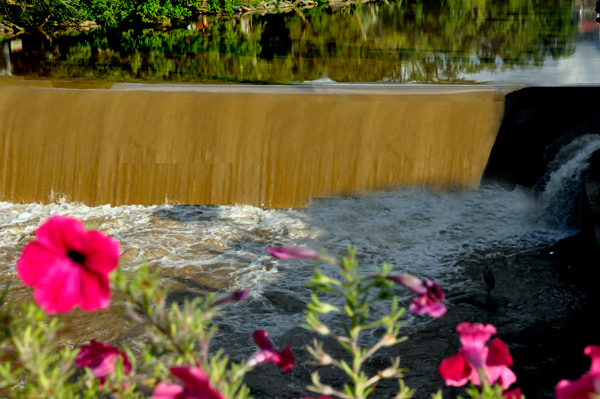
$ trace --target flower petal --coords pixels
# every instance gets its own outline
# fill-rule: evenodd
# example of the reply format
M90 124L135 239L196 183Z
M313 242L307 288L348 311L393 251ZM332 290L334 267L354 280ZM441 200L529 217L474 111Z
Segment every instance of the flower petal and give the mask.
M125 353L118 349L100 341L91 340L89 345L83 345L80 349L75 361L77 366L83 368L87 367L90 368L94 377L99 378L105 377L114 371L120 355L123 359L123 372L128 373L131 371L132 367L131 361Z
M60 260L63 256L64 252L59 253L54 250L42 245L39 242L35 241L26 245L21 256L16 263L17 274L25 284L31 286L37 284L37 282L45 276L47 271L52 268L53 264Z
M240 290L242 291L237 291L224 296L215 301L214 304L215 306L219 306L235 302L240 302L246 300L250 293L250 290Z
M68 249L79 250L79 244L80 236L85 232L85 228L82 222L77 219L59 215L54 215L47 221L40 225L35 234L36 238L40 245L44 246L50 250L61 251L67 251Z
M209 386L209 377L207 373L203 370L198 367L180 366L182 367L174 367L170 368L170 372L175 376L181 380L188 388L194 392L199 392L203 390Z
M44 279L38 281L34 289L34 297L41 307L49 314L68 312L76 306L80 298L80 283L83 270L65 257L61 261L56 263L47 273Z
M418 295L423 295L427 293L427 289L423 282L418 278L412 275L404 273L406 274L402 274L394 276L389 276L386 278L407 288L412 291Z
M445 295L441 289L440 288L438 284L430 280L428 280L424 282L424 286L425 286L427 290L427 294L431 299L442 302L445 300Z
M488 355L488 348L484 346L483 348L475 346L466 346L460 349L460 353L464 354L467 360L473 368L478 369L484 369L486 363L486 359Z
M108 307L110 303L110 282L108 276L104 274L98 274L85 271L81 273L80 284L81 290L78 305L82 309L89 312Z
M428 295L424 295L414 299L409 307L409 311L414 314L419 315L423 315L428 314L433 317L437 318L443 316L447 311L446 307L441 303L435 301L431 301L427 296Z
M175 384L169 384L165 382L160 382L154 389L152 395L152 399L180 399L182 394L184 393L185 389L179 385Z
M483 348L488 340L496 333L496 328L490 324L486 325L480 324L473 324L466 322L462 322L457 327L457 331L459 335L460 340L463 346L473 346Z
M275 257L279 259L287 260L298 259L320 259L321 257L318 253L310 249L302 247L267 247L266 252Z
M596 373L586 373L579 380L575 381L561 380L556 387L556 399L590 399L592 394L600 395L600 376Z
M499 338L495 338L488 346L489 353L486 362L487 366L498 366L502 365L507 366L513 366L513 360L510 354L508 347Z
M274 364L279 367L286 372L290 372L293 368L294 363L295 359L291 351L290 346L287 346L281 353L272 348L269 348L261 350L253 356L248 362L248 367L254 367L261 364L265 363L269 363Z
M280 360L276 365L286 372L290 372L292 370L295 360L295 359L291 351L291 349L289 345L281 352Z
M253 334L253 338L256 343L259 347L261 349L272 349L273 347L268 337L268 333L264 330L256 330Z
M118 241L105 235L98 231L87 231L82 236L82 243L79 251L85 256L85 260L84 265L86 269L94 272L107 274L113 271L118 265L120 253L120 245Z
M171 373L182 381L186 386L185 392L187 395L181 397L181 399L187 398L192 399L200 398L205 399L225 399L225 397L211 386L209 376L205 371L198 367L180 366L182 367L173 367L170 369Z
M595 345L588 345L584 350L584 354L591 357L592 363L591 362L590 372L595 373L600 373L600 347Z
M459 353L448 358L442 361L438 369L441 376L445 381L446 384L450 386L462 386L466 384L469 376L473 370L466 358L463 354Z
M485 372L486 372L488 384L493 385L498 381L502 386L504 390L508 389L517 379L515 374L506 366L503 365L499 366L494 366L486 367Z

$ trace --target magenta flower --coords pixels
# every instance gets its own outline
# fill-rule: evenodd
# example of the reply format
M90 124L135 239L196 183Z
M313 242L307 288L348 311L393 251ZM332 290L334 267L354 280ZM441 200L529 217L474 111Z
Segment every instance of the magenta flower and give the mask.
M248 367L254 367L257 365L264 363L271 363L276 365L286 372L290 372L292 370L295 359L292 353L289 344L282 352L277 352L273 347L269 340L267 332L263 330L258 330L254 332L253 337L260 349L261 350L251 358L248 363Z
M318 253L310 249L302 247L267 247L266 252L278 259L286 260L303 259L320 259L321 257Z
M26 245L21 256L16 263L17 273L26 285L34 286L34 298L47 313L65 313L78 306L87 312L108 307L110 300L110 290L108 274L118 266L120 247L118 242L98 231L86 231L82 222L76 219L57 215L42 224L35 233L36 240Z
M590 345L584 349L584 354L591 357L591 366L589 371L576 381L561 380L556 387L556 399L590 399L600 394L600 346Z
M439 367L439 372L447 385L456 386L462 386L469 381L476 385L481 385L478 372L481 371L491 386L498 380L505 390L516 381L516 376L509 368L513 362L507 346L498 338L494 339L487 347L486 343L497 330L493 325L473 324L463 322L456 327L463 346L457 354L443 361Z
M125 353L116 348L95 340L91 340L89 345L83 345L75 360L75 364L79 367L84 368L90 368L93 376L101 381L101 385L106 382L108 375L114 371L119 357L123 358L123 371L127 374L131 373L132 366L131 361Z
M217 306L223 305L235 302L239 302L243 301L249 296L250 292L250 290L240 290L242 291L237 291L227 295L220 298L214 302L214 305Z
M198 367L180 366L182 367L174 367L170 368L170 372L182 382L184 386L162 382L157 385L153 391L152 396L153 399L226 399L224 396L210 385L210 379L208 375L205 371Z
M403 274L395 276L389 276L386 278L409 289L418 295L412 302L409 308L412 314L421 315L428 314L433 317L437 318L443 316L447 311L447 310L443 303L445 299L445 295L444 294L436 283L430 280L422 281L418 278L409 274Z

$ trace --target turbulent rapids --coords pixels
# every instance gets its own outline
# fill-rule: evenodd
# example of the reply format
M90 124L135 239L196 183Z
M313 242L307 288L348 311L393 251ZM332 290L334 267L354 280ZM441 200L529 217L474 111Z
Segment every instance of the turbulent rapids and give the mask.
M38 224L53 214L62 214L80 218L89 226L95 226L119 240L123 250L122 264L125 268L139 266L144 260L152 267L160 267L166 284L170 284L175 291L196 293L225 291L247 288L253 291L249 306L235 306L222 323L237 333L249 333L257 327L268 329L273 336L284 336L289 329L302 323L302 312L282 311L279 301L305 303L308 293L303 286L309 279L313 265L309 263L276 261L265 253L265 247L275 245L301 245L324 248L332 254L341 254L349 243L358 247L362 264L367 267L374 263L391 262L397 271L410 271L422 277L436 280L450 291L463 285L461 263L456 260L484 252L488 258L495 257L488 249L498 246L518 250L549 243L563 236L563 231L552 229L536 218L534 200L531 194L519 191L507 192L497 188L482 188L476 191L454 191L435 193L425 190L406 190L375 193L361 198L340 198L313 201L307 209L291 210L270 210L247 206L110 206L90 207L73 203L60 203L47 205L0 203L2 229L0 234L1 272L4 280L13 276L13 265L23 245L30 240ZM109 331L102 332L112 339L119 338L117 315L104 314L88 322L90 328L64 339L73 343L90 338L109 323ZM29 298L29 289L20 286L13 289L16 296ZM66 318L85 319L85 314L76 312ZM273 298L273 289L279 294Z

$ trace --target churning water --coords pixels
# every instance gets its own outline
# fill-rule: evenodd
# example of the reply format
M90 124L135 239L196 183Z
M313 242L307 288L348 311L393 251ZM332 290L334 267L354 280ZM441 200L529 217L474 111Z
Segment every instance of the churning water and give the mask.
M373 264L392 263L397 271L409 271L421 277L437 280L447 292L462 285L460 259L498 247L526 249L553 242L563 234L536 217L535 204L531 194L523 191L506 192L495 187L483 187L476 191L434 193L422 190L382 192L359 198L336 198L316 200L305 210L270 210L247 206L149 206L91 207L70 203L59 203L51 205L0 203L0 246L1 274L4 279L14 275L14 262L24 244L29 241L38 225L54 213L76 217L118 239L123 249L123 268L135 267L145 261L151 265L169 269L165 278L184 282L188 291L223 291L249 288L254 293L247 304L234 306L221 323L237 333L248 334L258 328L266 329L274 337L280 337L303 322L303 313L283 310L279 301L305 303L309 292L303 286L311 276L313 264L307 262L293 261L276 261L265 253L266 246L301 245L315 248L322 247L335 256L343 253L348 244L357 245L363 271L370 272Z
M534 199L533 192L519 189L509 192L495 186L482 186L478 190L434 192L426 190L383 191L360 197L331 198L315 200L305 209L274 210L247 206L106 206L93 207L58 201L51 205L0 203L0 278L5 280L14 276L14 263L24 245L31 240L38 225L55 213L81 218L88 226L99 229L119 240L123 249L122 264L123 268L134 268L145 262L160 270L165 282L182 291L191 293L222 292L247 288L252 290L252 297L243 304L232 307L220 322L230 333L247 336L255 329L266 329L276 340L303 323L304 316L301 311L309 296L309 290L304 287L312 274L313 263L298 261L277 261L266 254L265 247L298 245L324 249L333 255L343 254L349 244L356 245L363 272L370 273L373 264L392 263L396 272L408 271L424 278L436 280L448 292L466 289L461 262L467 259L484 259L514 254L551 244L570 233L564 222L568 215L556 212L571 198L573 181L577 181L592 152L600 147L600 137L590 135L577 139L563 149L550 165L546 192ZM109 338L118 339L122 325L109 324L100 316L85 315L88 319L85 333L81 330L64 341L76 344L91 338L100 330L114 329ZM249 345L232 343L227 352L243 354L253 350ZM28 287L13 288L12 294L21 299L30 299ZM139 336L128 336L134 346Z
M577 138L562 148L548 165L546 175L542 180L547 182L540 196L541 210L542 217L553 226L566 230L579 228L579 214L581 187L581 175L589 166L589 160L593 153L600 148L600 135L594 134L588 134Z

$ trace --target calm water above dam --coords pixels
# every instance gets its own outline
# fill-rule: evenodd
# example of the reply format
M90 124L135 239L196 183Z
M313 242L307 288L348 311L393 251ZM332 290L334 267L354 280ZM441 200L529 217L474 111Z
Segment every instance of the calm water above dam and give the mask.
M341 8L316 8L302 10L302 18L293 12L261 15L257 14L232 17L205 17L198 21L178 21L172 30L163 31L130 31L107 34L93 33L57 38L51 44L41 39L23 36L0 45L0 74L38 79L120 82L236 83L294 83L312 81L328 82L477 83L529 85L600 84L600 52L599 31L593 2L554 0L479 1L475 0L409 1L347 5Z

